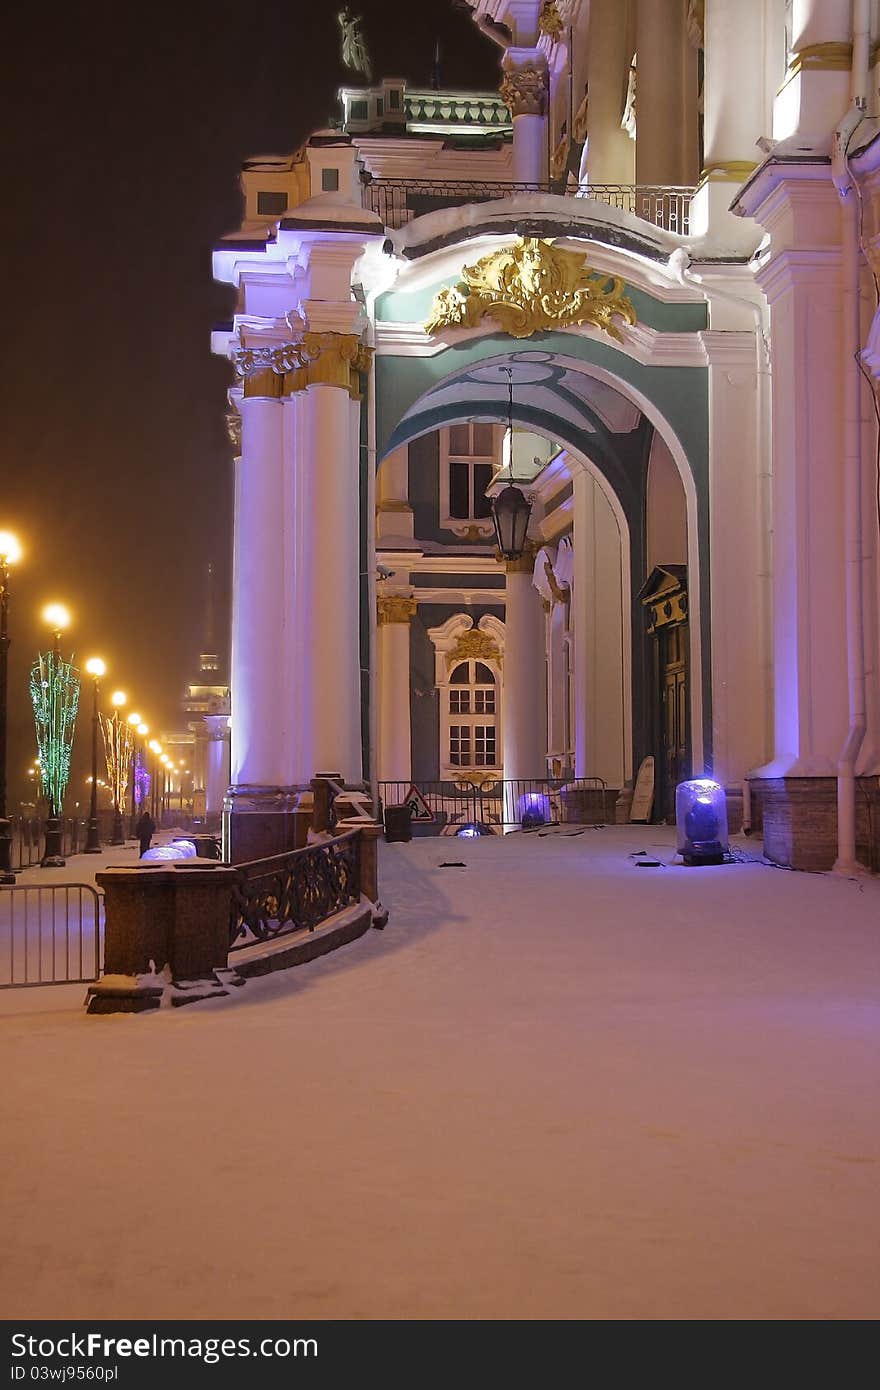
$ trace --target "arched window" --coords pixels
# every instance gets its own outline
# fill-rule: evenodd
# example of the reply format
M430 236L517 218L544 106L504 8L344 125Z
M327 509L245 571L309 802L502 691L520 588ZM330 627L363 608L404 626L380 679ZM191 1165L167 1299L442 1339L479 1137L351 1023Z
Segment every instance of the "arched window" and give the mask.
M497 716L498 708L496 679L489 666L479 660L466 660L458 663L450 673L448 688L448 753L450 766L464 768L496 768L498 764Z

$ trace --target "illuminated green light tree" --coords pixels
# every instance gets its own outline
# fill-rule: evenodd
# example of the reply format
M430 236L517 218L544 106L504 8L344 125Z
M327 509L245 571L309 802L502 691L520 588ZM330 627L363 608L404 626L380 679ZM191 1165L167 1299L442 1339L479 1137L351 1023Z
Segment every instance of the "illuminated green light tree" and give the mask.
M70 774L71 753L78 707L80 684L79 672L71 663L63 659L57 650L39 654L30 674L30 692L34 713L42 792L49 802L52 817L60 817Z

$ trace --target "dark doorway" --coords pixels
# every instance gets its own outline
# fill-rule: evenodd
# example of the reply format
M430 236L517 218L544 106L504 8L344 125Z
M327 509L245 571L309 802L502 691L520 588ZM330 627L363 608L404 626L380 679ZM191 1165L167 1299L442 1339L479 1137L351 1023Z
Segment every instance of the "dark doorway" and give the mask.
M670 823L675 820L675 787L690 775L690 728L688 687L689 635L686 566L670 565L655 568L640 593L645 610L653 649L650 722L655 763L655 786L654 819Z

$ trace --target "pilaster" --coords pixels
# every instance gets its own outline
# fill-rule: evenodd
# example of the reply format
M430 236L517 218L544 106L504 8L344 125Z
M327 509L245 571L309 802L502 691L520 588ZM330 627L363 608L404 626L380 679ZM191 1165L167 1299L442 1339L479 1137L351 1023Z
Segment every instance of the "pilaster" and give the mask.
M416 599L409 593L387 592L377 599L378 693L378 764L379 780L408 782L411 777L410 654L410 625L418 607Z

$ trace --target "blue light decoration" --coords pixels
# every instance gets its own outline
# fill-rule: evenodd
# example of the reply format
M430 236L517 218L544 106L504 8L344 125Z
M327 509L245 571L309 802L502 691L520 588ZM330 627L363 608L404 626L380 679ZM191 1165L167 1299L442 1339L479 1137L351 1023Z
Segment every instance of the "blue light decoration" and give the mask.
M469 822L459 828L456 832L456 838L475 838L493 833L489 827L484 823L480 822Z
M143 753L139 750L135 759L134 782L134 798L136 806L140 807L148 800L152 781L151 775L147 769Z
M677 849L686 865L722 864L729 847L725 791L722 786L711 779L700 778L680 783L676 790Z
M518 798L517 809L517 817L523 830L538 828L549 823L551 819L551 809L548 795L536 792L527 792Z

